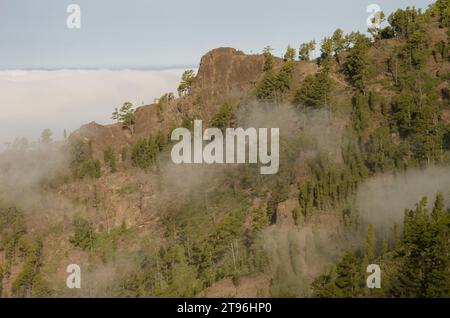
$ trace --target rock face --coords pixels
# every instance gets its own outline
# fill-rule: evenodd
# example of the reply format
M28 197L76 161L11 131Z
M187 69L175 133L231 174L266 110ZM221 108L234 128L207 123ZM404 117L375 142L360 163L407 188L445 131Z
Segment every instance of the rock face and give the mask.
M121 125L117 124L103 126L94 122L85 125L73 133L70 137L70 139L80 139L87 143L91 144L90 145L93 157L98 159L102 158L103 154L103 150L109 145L113 146L117 150L129 144L130 141L132 140L131 135L128 131L123 129Z
M278 204L276 213L277 217L277 225L282 226L291 226L295 225L295 219L294 221L293 213L294 209L299 208L299 205L297 197L293 197L291 198Z
M219 48L211 51L202 57L197 75L188 96L177 99L167 104L159 112L156 104L145 105L136 109L134 133L133 135L119 124L115 124L103 126L95 123L85 125L71 135L70 138L80 138L90 143L93 157L102 159L103 151L107 146L112 146L116 152L120 152L122 148L130 145L139 138L154 135L160 132L167 134L173 127L179 127L184 117L201 119L205 122L209 122L221 105L225 102L234 103L251 91L262 76L265 59L263 55L247 55L233 48ZM297 62L293 74L295 83L303 80L306 75L316 72L317 66L313 63ZM283 63L282 59L274 58L274 68L279 69Z
M246 55L242 52L231 48L220 48L211 51L202 57L199 70L192 92L195 94L200 94L206 97L208 101L217 101L225 96L229 98L236 97L241 97L243 93L253 88L263 71L264 61L264 56L260 55Z

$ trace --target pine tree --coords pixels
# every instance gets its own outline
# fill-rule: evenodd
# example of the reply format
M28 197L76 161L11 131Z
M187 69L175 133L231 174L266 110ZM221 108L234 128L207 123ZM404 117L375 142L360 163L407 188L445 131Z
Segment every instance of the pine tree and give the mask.
M331 38L326 37L322 40L321 45L321 50L320 48L321 54L319 59L319 63L325 72L329 71L332 65L333 47L333 42Z
M258 207L258 208L252 210L252 231L254 235L259 233L262 230L269 225L269 220L268 216L266 212L262 207Z
M389 249L389 243L387 239L388 238L384 238L382 242L381 253L382 257L383 256L388 253Z
M295 60L296 52L296 50L289 45L284 55L284 61L286 62L291 61L291 62Z
M273 69L273 56L272 54L273 48L269 47L271 46L266 46L263 50L263 54L264 58L265 58L263 71L266 72L271 72Z
M119 121L119 112L118 108L115 108L113 114L112 112L112 117L110 118L118 123Z
M425 292L427 297L450 297L450 261L448 256L450 251L449 234L448 212L445 211L444 202L444 197L442 193L437 194L432 215L431 227L432 245L430 251L431 267L427 275L429 280Z
M311 42L303 43L301 44L299 50L299 60L302 61L310 61L311 59L311 53L315 51L316 47L316 42L314 41L309 41Z
M363 280L361 269L361 265L359 260L354 253L349 251L345 253L341 261L337 264L336 268L336 272L337 276L335 280L336 287L338 288L338 295L342 297L358 297L361 293L361 287Z
M442 221L445 215L445 213L444 196L442 192L438 192L440 193L437 193L436 198L432 212L432 216L434 221L437 222Z
M109 166L110 170L111 173L115 173L117 170L117 165L116 156L111 146L108 146L104 151L104 160L105 164Z
M187 71L183 72L180 85L179 85L177 90L180 97L184 96L188 94L189 94L191 88L195 78L195 74L193 70L185 70Z
M331 38L332 44L332 50L335 58L338 64L340 64L340 55L344 50L346 47L346 39L345 41L343 30L339 29L337 29L334 33Z
M211 121L211 126L223 130L234 126L236 118L231 108L228 104L229 103L224 103L220 108L218 113L214 115L214 116Z
M372 22L372 26L368 27L368 32L372 35L375 41L381 40L383 37L388 31L388 29L381 29L380 26L382 23L386 21L386 17L383 11L376 13L371 22Z
M46 129L44 129L41 134L41 142L47 144L51 143L52 142L52 138L51 138L53 134L51 130L48 128Z
M355 38L354 43L350 50L348 51L348 55L345 63L343 66L343 71L348 77L352 85L361 92L365 91L369 74L369 68L368 70L369 60L368 51L371 44L370 40L365 36L361 34L357 34L353 37Z
M121 108L120 108L118 113L119 121L122 123L123 127L129 129L132 135L134 132L135 116L133 107L132 103L129 102L125 102Z
M354 129L358 132L362 132L368 128L369 116L369 107L367 98L361 93L356 93L352 100L353 109L352 110L352 120Z
M321 275L314 280L311 286L312 286L312 297L317 298L332 298L337 296L337 288L334 281L335 277L334 278L335 274L334 271L330 270L325 273L326 274Z
M301 105L304 107L313 107L317 108L329 106L331 93L332 81L328 75L326 71L321 71L314 75L308 75L305 79L296 93L294 100L294 104Z
M367 230L365 245L365 251L368 261L372 261L375 258L376 254L376 243L375 230L373 225L369 223Z
M392 235L393 247L395 249L399 247L401 242L400 237L398 226L399 225L395 223L392 227L391 231Z
M400 251L403 256L401 265L398 270L396 278L391 288L392 295L399 297L438 297L448 295L450 285L449 266L447 254L448 254L448 238L436 221L428 214L427 207L427 199L423 198L417 205L415 210L405 210L404 229L404 235L402 247ZM440 213L436 211L436 216ZM439 201L436 205L440 205Z

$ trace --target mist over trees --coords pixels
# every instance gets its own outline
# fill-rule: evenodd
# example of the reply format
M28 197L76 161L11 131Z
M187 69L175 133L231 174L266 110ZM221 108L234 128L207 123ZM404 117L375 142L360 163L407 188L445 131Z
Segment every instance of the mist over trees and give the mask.
M230 296L237 295L240 287L260 276L265 283L253 295L286 297L450 297L449 243L450 215L447 192L419 200L413 208L406 205L401 222L390 222L388 230L378 222L367 222L358 208L358 192L367 181L388 175L403 176L411 170L423 171L435 165L448 168L450 162L449 85L449 2L439 0L426 11L410 8L398 10L387 16L380 13L381 28L369 30L370 35L338 29L328 37L288 47L281 57L274 56L271 46L265 47L255 66L261 73L242 99L230 98L214 105L204 116L210 126L222 129L238 126L280 126L280 172L273 176L260 176L257 165L243 165L222 168L214 166L205 173L201 167L173 167L168 159L171 129L180 126L191 129L193 120L202 110L204 99L196 94L194 70L184 71L177 91L180 99L169 93L164 94L150 106L156 117L148 135L135 130L138 115L129 101L113 112L114 128L126 134L121 140L110 129L107 141L99 145L77 135L68 136L62 146L68 167L54 178L40 176L32 185L37 202L50 204L62 217L48 229L38 222L50 217L37 217L19 204L0 203L0 296L41 297L66 293L52 279L48 248L60 248L58 259L66 261L71 252L81 255L89 268L112 269L96 291L100 295L127 297L190 297L206 295L217 285L232 282ZM14 155L25 153L37 165L42 165L26 140L17 140L0 159L0 175L6 180L19 170L20 179L29 174ZM382 271L382 289L368 289L366 283L368 264L379 264ZM54 146L51 130L42 131L40 147ZM193 94L192 109L184 110L176 101L187 101ZM65 202L61 196L47 197L41 194L46 191L66 195L70 202ZM42 226L30 231L30 219ZM434 38L445 33L446 41ZM394 213L386 203L386 213Z

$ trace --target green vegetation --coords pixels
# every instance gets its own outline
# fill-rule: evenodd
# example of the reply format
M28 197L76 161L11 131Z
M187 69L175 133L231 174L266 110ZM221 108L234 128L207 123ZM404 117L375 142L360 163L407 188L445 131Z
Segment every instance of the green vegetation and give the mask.
M52 142L52 138L51 138L53 134L51 130L47 128L48 129L44 129L41 134L41 142L47 144Z
M162 121L162 117L163 111L166 105L175 99L175 97L173 93L171 92L163 94L158 100L157 105L157 114L159 121Z
M310 61L312 52L314 52L316 48L316 42L314 41L309 41L311 42L303 43L301 44L299 50L299 60L302 61Z
M72 174L75 179L82 179L86 177L95 178L101 178L101 164L99 160L93 160L91 153L92 153L90 144L78 139L74 140L70 141L69 146L70 160L69 164Z
M133 165L142 169L146 169L156 162L157 155L163 150L168 143L168 138L161 133L157 133L156 137L142 138L137 141L131 148L131 159Z
M269 49L266 48L263 53L265 57L265 67L264 65L265 72L263 80L256 86L256 97L262 101L271 102L280 102L284 100L286 94L289 90L291 86L291 76L295 63L294 59L296 54L295 49L289 47L284 55L284 62L282 67L279 72L274 72L273 67L273 57Z
M289 45L284 55L284 61L286 62L290 61L294 61L296 56L296 50Z
M117 167L116 156L111 146L108 146L104 151L104 163L110 168L110 172L112 173L117 172Z
M320 57L311 62L316 41L300 44L299 52L289 46L281 58L274 57L270 46L263 49L264 63L260 79L243 99L214 100L217 113L206 113L211 125L222 130L236 125L239 107L256 98L261 111L288 105L298 129L283 132L291 126L280 127L280 169L277 175L259 175L259 165L240 165L211 176L207 187L186 187L186 193L157 192L166 185L159 179L146 183L146 175L140 169L158 171L170 140L164 132L138 139L133 136L131 145L120 149L109 146L103 149L103 168L89 140L69 138L67 145L74 182L65 192L79 186L81 194L70 202L82 209L72 218L64 217L63 225L71 231L69 241L73 249L88 256L90 265L117 266L114 280L105 288L112 296L135 297L193 297L223 279L229 279L236 288L254 274L264 274L271 282L267 289L272 296L285 297L308 296L323 297L450 297L449 248L450 211L444 206L444 194L437 194L432 210L422 199L414 209L405 210L403 225L391 224L390 230L361 222L354 204L359 185L371 178L385 173L390 175L434 165L447 166L450 162L450 126L448 116L450 110L448 37L449 2L440 0L425 12L412 8L398 10L387 17L380 13L384 28L369 30L372 37L353 32L346 35L340 28L320 42ZM21 297L53 295L43 275L44 256L52 230L27 231L25 212L14 206L0 204L0 283L0 293ZM349 239L343 253L336 249L333 259L338 260L317 277L307 277L301 287L270 252L271 230L281 230L288 238L288 255L296 275L303 274L303 262L310 263L309 243L304 249L290 230L304 234L312 228L313 241L319 234L314 227L328 217L340 224L336 233L328 233L334 241ZM190 69L184 73L177 93L196 108L202 102L200 97L188 98L196 77ZM366 289L367 264L380 264L383 271L382 289ZM133 134L135 117L132 104L126 103L112 116ZM120 168L134 166L114 179L123 179L111 188L103 187L103 179L94 182L88 178L101 178L102 171L117 172L120 157ZM166 112L174 99L173 93L165 93L154 105L160 124L172 113ZM192 130L194 115L200 114L196 111L183 114L181 126ZM29 149L29 142L22 138L11 145L11 150ZM132 226L112 226L125 212ZM2 291L5 280L13 287L8 291ZM188 185L187 175L179 174L178 178ZM119 259L123 257L128 263L122 269ZM288 232L278 224L287 221ZM276 250L282 244L275 238ZM179 195L182 200L171 199Z
M85 219L80 217L76 217L73 221L74 234L69 240L73 245L80 248L84 250L90 250L94 247L95 236L94 229L91 223Z
M370 64L368 60L368 51L371 44L370 39L363 35L359 34L354 34L352 40L352 47L348 51L348 56L344 65L343 66L343 72L347 75L349 79L351 84L355 86L355 88L362 92L366 89L369 72L368 67Z
M91 157L91 149L90 144L88 144L79 139L75 139L71 141L70 141L68 146L69 148L69 152L70 160L69 164L72 171L75 173L78 169L82 163L90 159Z
M81 179L82 179L86 177L95 178L100 178L101 176L101 164L99 160L87 160L81 164L77 172L77 177Z
M12 286L12 295L15 297L25 297L29 296L36 297L46 297L50 295L51 291L39 270L42 265L42 256L43 242L38 238L34 243L26 243L22 246L23 256L25 259L21 270L15 279Z
M385 241L384 246L381 250L377 248L374 226L368 227L365 247L356 254L350 251L346 253L338 264L330 271L316 279L313 284L313 296L320 297L362 297L367 296L367 288L365 288L366 266L370 263L381 264L383 272L381 289L377 290L374 296L383 297L450 297L450 265L448 255L450 248L448 243L450 224L450 210L445 210L443 194L439 193L436 198L434 206L430 214L427 208L427 199L423 198L417 205L415 209L405 211L402 239L398 242L394 230L389 241Z
M130 183L120 188L117 192L118 194L122 196L133 193L137 192L139 189L139 184L135 183Z
M186 70L182 75L181 82L177 90L180 97L189 94L192 84L195 78L195 74L193 70Z
M4 252L4 262L0 268L0 298L2 295L2 283L4 278L10 277L12 267L19 260L23 261L20 271L14 279L11 291L13 297L44 297L50 295L50 290L40 272L42 264L42 256L43 242L39 237L35 238L31 238L27 233L27 229L24 212L14 206L6 205L0 201L0 252Z
M79 215L74 217L72 224L74 233L69 239L70 243L74 246L88 252L92 255L97 255L105 264L113 257L115 252L117 249L117 242L120 237L127 233L127 230L125 225L120 226L107 231L96 232L92 223Z
M273 56L271 52L274 51L272 50L274 49L269 46L268 46L263 49L263 54L265 58L264 68L264 72L268 72L273 70Z
M25 217L23 211L14 206L9 206L0 201L0 233L1 237L0 246L0 250L4 253L6 262L3 265L2 272L3 276L9 275L13 260L15 259L18 247L19 241L22 236L26 234L26 230Z
M143 253L140 258L139 267L124 278L120 284L122 296L148 296L152 295L174 297L191 297L215 282L225 277L231 278L235 284L239 284L239 276L262 270L267 262L257 234L268 224L267 217L263 209L258 209L252 212L253 218L252 231L245 235L243 207L248 205L248 196L241 192L235 193L227 189L219 192L209 193L204 201L194 200L181 210L174 211L165 217L164 223L166 231L165 236L168 244L155 251Z
M326 71L322 71L314 75L308 75L303 82L300 87L296 94L293 102L299 106L319 108L329 106L331 99L331 89L332 81L328 75Z
M112 119L117 121L118 122L122 123L123 128L124 128L128 129L133 135L134 131L135 117L133 106L131 102L125 102L121 107L120 109L116 108L115 109L115 110L112 114Z
M236 119L232 109L231 108L228 104L229 103L224 103L220 108L218 113L214 116L211 122L211 126L223 130L230 127L233 127Z

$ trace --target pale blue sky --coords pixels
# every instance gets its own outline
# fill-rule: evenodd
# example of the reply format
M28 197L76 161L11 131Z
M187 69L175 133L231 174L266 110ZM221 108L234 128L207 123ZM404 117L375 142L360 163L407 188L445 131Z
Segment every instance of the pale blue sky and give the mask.
M249 53L259 52L265 45L271 45L278 56L290 44L296 47L302 42L313 39L319 40L339 27L348 32L354 30L366 31L367 8L368 4L377 3L387 14L399 7L413 6L425 8L434 1L428 0L304 0L220 0L72 0L0 0L0 69L49 69L72 68L154 69L197 66L201 56L212 48L223 46L231 46ZM80 4L82 13L80 30L71 30L66 27L66 7L72 3Z

